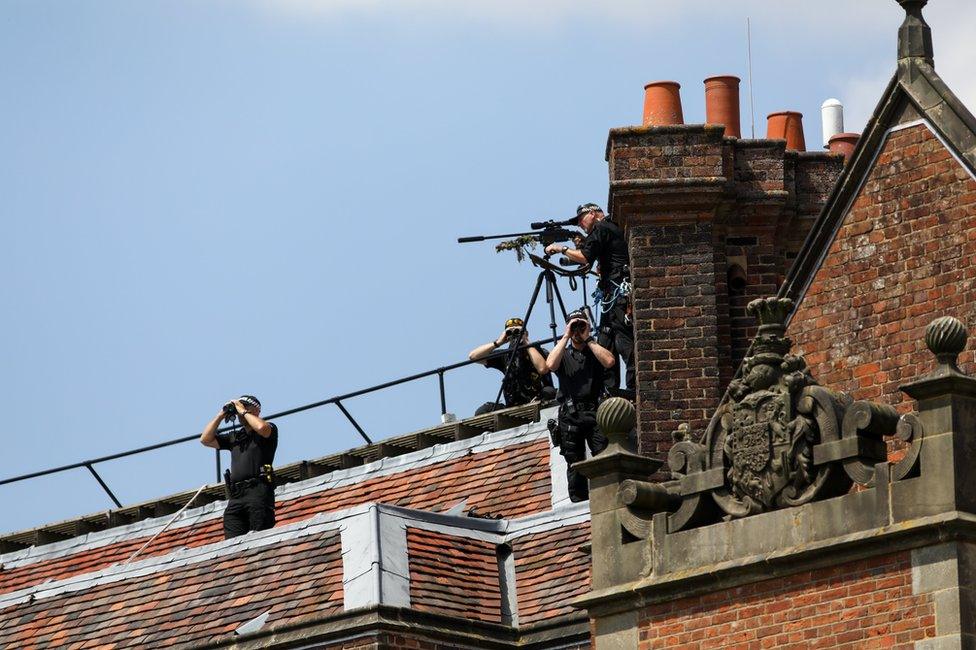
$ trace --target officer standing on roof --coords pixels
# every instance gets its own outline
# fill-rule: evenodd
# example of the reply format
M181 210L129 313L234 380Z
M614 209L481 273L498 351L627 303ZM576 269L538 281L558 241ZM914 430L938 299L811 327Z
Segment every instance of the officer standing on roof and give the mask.
M626 388L635 390L634 339L630 300L629 254L626 240L621 227L605 216L603 210L596 203L587 203L577 207L577 223L588 234L579 249L574 249L558 244L549 244L544 251L548 254L562 254L574 262L593 266L596 262L600 278L598 290L595 294L597 307L600 312L599 344L611 351L615 358L622 358L626 366ZM620 383L619 370L615 368L605 373L605 385L612 390L619 388Z
M528 346L529 340L522 318L512 317L507 320L503 331L495 340L477 347L469 353L469 359L503 372L502 393L507 407L526 404L536 399L545 399L543 392L548 386L550 400L554 392L546 361L547 349L537 346ZM495 402L486 402L474 413L478 415L499 409L503 406ZM508 346L505 354L492 354L507 342ZM512 357L511 348L516 345L525 346Z
M603 377L604 371L616 365L614 355L594 340L585 311L578 310L568 315L565 333L547 358L547 366L559 379L559 407L557 429L553 431L553 437L566 461L568 490L571 501L578 502L588 499L588 480L576 472L571 465L585 459L585 445L589 446L592 455L599 454L607 447L607 439L598 429L596 422L597 401L604 391Z
M231 469L225 472L225 478L229 491L229 500L225 510L223 522L225 538L235 537L249 532L271 528L275 525L275 514L273 461L278 442L278 430L275 424L264 420L260 417L261 405L256 396L244 395L225 404L215 418L207 424L199 440L204 446L231 451ZM239 420L240 426L229 432L217 433L221 421L232 421Z

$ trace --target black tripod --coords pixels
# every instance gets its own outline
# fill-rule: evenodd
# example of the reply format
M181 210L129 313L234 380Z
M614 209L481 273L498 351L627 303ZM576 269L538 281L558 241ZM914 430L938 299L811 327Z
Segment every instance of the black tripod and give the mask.
M556 305L557 301L564 322L567 314L557 281L557 275L570 276L576 276L577 272L570 272L555 266L543 258L530 254L529 258L535 266L540 268L523 320L523 331L527 330L530 318L544 282L546 302L549 306L550 320L549 326L551 330L553 345L558 342L556 319ZM511 348L506 358L504 375L495 402L500 403L503 391L514 366L515 357L524 347L517 341Z

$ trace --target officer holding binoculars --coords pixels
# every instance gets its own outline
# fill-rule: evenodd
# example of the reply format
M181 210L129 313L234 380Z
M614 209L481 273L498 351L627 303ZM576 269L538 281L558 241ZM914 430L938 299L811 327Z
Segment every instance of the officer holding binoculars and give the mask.
M560 253L573 262L591 265L598 269L600 276L598 290L594 295L600 314L600 326L598 337L601 346L609 350L626 364L626 388L635 390L634 339L632 317L632 305L630 301L629 256L627 241L621 228L609 218L596 203L587 203L577 207L577 225L587 233L585 240L575 249L552 243L544 249L547 255ZM614 368L604 373L604 381L608 389L614 390L620 387L619 368Z
M536 346L525 347L516 354L509 365L510 354L491 354L507 343L509 352L514 345L526 346L529 342L528 333L521 318L513 317L505 322L504 330L495 340L477 347L469 353L469 359L498 370L504 373L502 392L506 406L514 406L521 405L542 397L543 390L548 387L552 390L552 383L546 363L547 349ZM500 404L488 402L476 410L476 415L502 408Z
M218 414L206 425L200 439L203 446L231 451L231 469L224 473L230 500L225 509L223 521L225 538L235 537L253 531L273 528L275 521L274 477L272 466L278 442L278 430L276 425L260 417L261 405L258 399L251 395L245 395L226 403ZM232 422L238 420L240 426L232 431L217 433L221 422Z
M599 399L604 391L604 372L615 365L615 355L597 342L591 334L591 326L584 310L578 310L568 315L564 334L546 360L547 368L559 378L559 406L558 419L550 429L554 439L567 463L568 490L571 501L578 502L588 499L588 480L576 472L571 465L585 459L585 445L589 446L592 455L598 454L606 448L607 440L596 425L596 411Z

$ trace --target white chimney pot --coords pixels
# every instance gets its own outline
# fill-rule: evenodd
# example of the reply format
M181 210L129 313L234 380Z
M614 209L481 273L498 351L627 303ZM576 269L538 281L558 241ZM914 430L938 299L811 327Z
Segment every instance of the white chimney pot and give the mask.
M844 133L844 125L843 106L841 102L833 97L823 102L821 109L822 113L823 147L828 148L830 138L839 133Z

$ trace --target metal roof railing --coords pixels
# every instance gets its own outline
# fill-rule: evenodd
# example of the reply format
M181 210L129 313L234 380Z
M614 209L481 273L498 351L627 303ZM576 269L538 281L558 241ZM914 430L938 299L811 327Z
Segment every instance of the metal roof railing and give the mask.
M437 375L441 414L447 413L446 389L444 376L448 372L496 357L502 357L511 353L511 348L490 354L478 360L467 360L421 372L293 408L266 416L264 420L272 420L329 405L335 405L351 424L367 444L373 444L372 440L344 405L343 401L403 384ZM200 433L158 443L30 473L0 480L0 486L82 468L86 469L118 508L124 507L94 467L98 464L144 453L200 439ZM222 482L220 455L219 450L215 450L215 458L217 482ZM520 346L521 349L536 346L552 339L543 339ZM232 431L236 426L224 426L218 432Z

